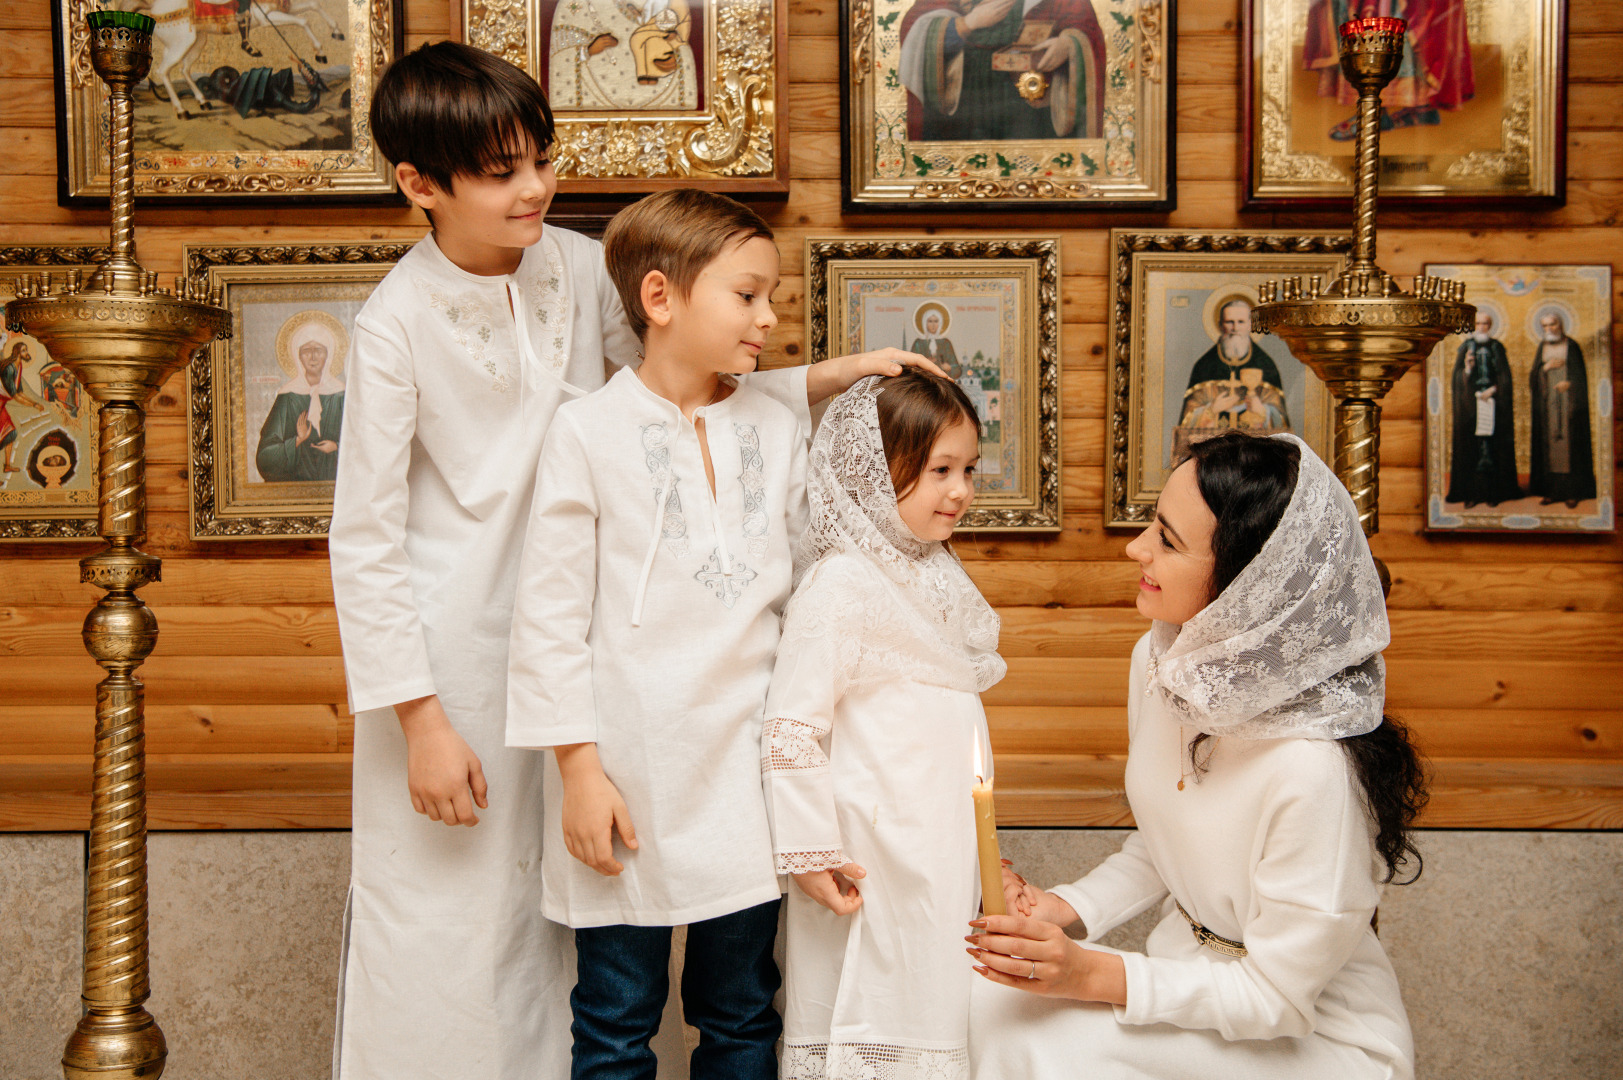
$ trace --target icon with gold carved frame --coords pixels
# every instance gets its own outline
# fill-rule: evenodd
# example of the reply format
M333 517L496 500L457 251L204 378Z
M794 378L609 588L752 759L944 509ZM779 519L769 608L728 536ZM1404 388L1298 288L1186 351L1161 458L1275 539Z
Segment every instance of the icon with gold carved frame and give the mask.
M892 346L928 355L962 387L982 420L981 456L975 479L976 498L959 529L984 532L1055 532L1061 527L1060 468L1059 240L1052 236L1023 236L1010 239L915 237L809 238L806 242L808 362Z
M1352 14L1405 16L1411 21L1401 69L1385 91L1379 182L1382 206L1556 207L1565 202L1565 0L1433 0L1423 8L1408 0L1247 0L1243 73L1246 208L1263 209L1343 203L1352 196L1356 129L1356 94L1341 74L1337 57L1337 25Z
M924 213L1136 207L1167 211L1174 206L1173 90L1176 7L1172 0L845 0L841 4L842 127L842 196L846 210Z
M1424 272L1465 282L1466 300L1477 308L1476 332L1446 337L1426 361L1425 432L1428 531L1609 533L1615 530L1610 265L1427 265Z
M154 17L152 75L134 90L136 198L150 204L317 202L401 202L391 167L372 142L365 119L382 68L400 54L402 40L401 0L252 0L244 5L188 0L147 0L133 7ZM52 0L58 131L59 201L62 205L105 205L108 198L108 91L91 69L86 14L102 6L94 0Z
M185 248L186 274L221 289L232 318L233 336L196 353L189 368L189 442L191 449L191 534L194 540L324 536L329 527L345 394L344 381L356 317L373 290L411 244L359 243L321 247L261 246Z
M462 20L462 40L500 56L529 72L549 94L557 135L552 154L562 195L593 195L692 186L720 192L785 193L788 189L787 126L787 0L455 0L454 11Z
M1332 399L1323 383L1276 336L1251 333L1250 309L1258 303L1257 283L1291 274L1330 280L1341 268L1351 237L1329 233L1143 232L1111 230L1114 289L1108 369L1109 427L1107 433L1105 526L1138 528L1152 519L1157 498L1189 443L1229 429L1264 435L1288 431L1297 434L1324 458L1330 458Z
M96 539L99 502L97 405L73 375L33 336L0 328L0 541ZM0 299L8 298L15 281L27 274L90 272L108 255L105 248L50 246L20 247L0 247Z

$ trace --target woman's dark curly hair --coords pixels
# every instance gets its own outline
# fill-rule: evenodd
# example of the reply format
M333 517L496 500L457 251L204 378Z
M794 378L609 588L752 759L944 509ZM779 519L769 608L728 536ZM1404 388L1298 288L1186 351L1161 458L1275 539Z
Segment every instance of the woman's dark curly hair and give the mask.
M1255 557L1281 520L1296 487L1301 451L1290 441L1227 432L1191 445L1185 460L1194 461L1196 479L1202 498L1216 519L1212 542L1213 562L1209 599L1214 601ZM1410 884L1419 877L1424 862L1412 838L1413 822L1428 800L1424 762L1411 740L1407 726L1388 714L1380 726L1364 734L1341 739L1377 827L1375 845L1388 870L1384 882L1394 882L1400 870L1412 863L1413 872L1397 884ZM1195 755L1208 736L1201 732L1190 744L1191 765L1201 772L1206 767Z

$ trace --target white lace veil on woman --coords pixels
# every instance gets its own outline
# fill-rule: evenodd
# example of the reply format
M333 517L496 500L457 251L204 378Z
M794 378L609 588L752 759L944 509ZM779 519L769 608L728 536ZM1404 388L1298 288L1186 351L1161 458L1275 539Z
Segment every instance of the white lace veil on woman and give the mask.
M1340 739L1369 732L1382 724L1385 668L1380 654L1391 639L1384 598L1374 561L1349 493L1322 460L1295 435L1275 435L1300 449L1297 484L1282 518L1257 555L1213 602L1181 626L1155 621L1152 630L1147 693L1159 692L1176 719L1209 735L1256 739L1282 738Z
M982 692L1003 677L1007 666L996 652L1000 620L944 543L916 539L900 516L880 431L877 402L886 380L872 376L856 384L827 408L812 446L807 487L811 516L796 553L797 589L786 617L780 656L810 646L829 656L833 684L840 690L876 679L902 677L955 690ZM829 557L842 554L858 557L832 564Z

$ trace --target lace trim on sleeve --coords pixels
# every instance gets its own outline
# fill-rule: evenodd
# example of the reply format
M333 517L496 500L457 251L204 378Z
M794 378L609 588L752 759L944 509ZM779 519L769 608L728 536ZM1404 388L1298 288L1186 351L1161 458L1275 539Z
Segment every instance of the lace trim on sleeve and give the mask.
M793 719L778 717L767 720L764 730L762 772L808 770L826 767L829 763L818 741L827 728Z
M961 1046L944 1049L929 1049L873 1043L860 1044L786 1043L783 1050L781 1080L825 1080L829 1076L870 1078L874 1080L969 1080L968 1048Z
M776 854L776 873L781 874L799 874L836 869L851 861L840 849L810 852L784 852Z

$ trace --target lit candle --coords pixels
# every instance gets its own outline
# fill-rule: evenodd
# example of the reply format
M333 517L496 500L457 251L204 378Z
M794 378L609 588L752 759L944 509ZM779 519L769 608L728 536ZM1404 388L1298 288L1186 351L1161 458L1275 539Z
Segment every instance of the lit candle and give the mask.
M982 765L982 752L977 739L976 754L976 782L972 789L982 891L982 912L988 915L1007 915L1003 887L1002 864L997 835L992 782L982 777L990 774L990 767Z

